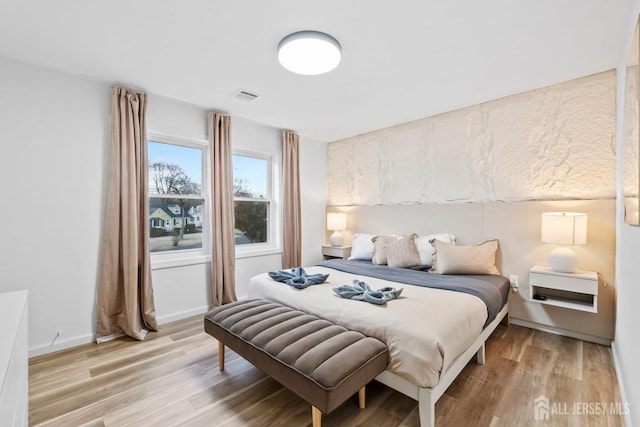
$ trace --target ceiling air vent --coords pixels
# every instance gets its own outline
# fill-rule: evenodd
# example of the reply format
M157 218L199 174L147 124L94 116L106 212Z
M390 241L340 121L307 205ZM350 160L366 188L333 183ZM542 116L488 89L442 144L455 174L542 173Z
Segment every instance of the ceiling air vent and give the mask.
M239 90L235 92L232 96L235 98L245 101L253 101L258 98L258 95L243 89L239 89Z

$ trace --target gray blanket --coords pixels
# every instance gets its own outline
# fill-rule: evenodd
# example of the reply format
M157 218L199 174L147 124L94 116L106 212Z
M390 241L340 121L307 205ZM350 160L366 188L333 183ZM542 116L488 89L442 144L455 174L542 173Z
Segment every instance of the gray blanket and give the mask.
M492 322L507 301L509 289L509 280L503 276L491 275L443 275L408 269L389 267L385 265L374 265L366 261L327 260L318 265L361 276L367 276L399 283L420 286L442 289L467 293L475 296L481 299L487 307L488 316L485 326Z

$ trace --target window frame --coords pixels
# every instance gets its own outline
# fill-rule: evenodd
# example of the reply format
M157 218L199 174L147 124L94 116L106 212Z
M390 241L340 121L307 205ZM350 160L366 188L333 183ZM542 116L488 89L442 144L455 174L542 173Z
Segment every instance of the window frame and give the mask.
M265 199L257 199L242 197L233 197L233 201L252 201L250 202L261 201L268 202L267 242L238 245L235 246L236 259L281 253L281 239L280 232L281 228L280 199L280 185L278 172L280 163L278 155L271 153L260 152L238 148L232 150L232 155L253 158L267 161L267 194Z
M211 261L211 204L209 155L209 142L204 140L180 137L153 132L147 132L147 151L150 142L154 142L201 150L202 154L202 175L201 196L195 196L191 195L179 197L172 195L152 195L147 187L147 205L152 198L190 198L202 201L203 208L201 213L202 225L202 248L177 250L158 252L150 252L152 270L206 263Z

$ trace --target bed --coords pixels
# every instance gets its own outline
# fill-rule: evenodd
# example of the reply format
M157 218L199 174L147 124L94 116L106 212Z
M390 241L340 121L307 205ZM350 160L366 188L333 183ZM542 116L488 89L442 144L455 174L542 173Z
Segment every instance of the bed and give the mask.
M407 269L394 268L358 261L331 260L305 269L310 274L330 274L326 282L300 290L272 280L266 273L253 277L249 285L248 297L270 300L314 315L380 340L389 348L389 366L375 379L418 401L421 427L434 426L434 411L435 403L475 354L479 364L484 363L484 342L508 312L509 280L501 276L487 275L441 275ZM332 288L352 283L353 279L365 281L373 290L388 286L404 289L400 297L381 306L337 297Z

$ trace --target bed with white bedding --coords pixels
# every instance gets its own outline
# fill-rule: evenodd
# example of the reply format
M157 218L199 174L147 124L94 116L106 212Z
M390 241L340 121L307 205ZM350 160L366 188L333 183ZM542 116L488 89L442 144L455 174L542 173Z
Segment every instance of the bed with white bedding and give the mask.
M508 311L507 301L509 285L508 279L501 276L447 276L386 267L381 267L392 272L392 282L378 277L388 277L373 270L370 274L363 262L330 261L304 269L310 274L329 274L328 280L324 283L299 290L273 280L265 273L252 278L249 285L249 297L270 300L318 316L345 327L379 339L389 347L390 360L387 369L378 380L420 401L420 417L422 426L433 425L435 402L476 352L479 363L483 363L484 342ZM335 287L351 284L354 279L363 280L373 289L389 286L403 289L401 296L381 306L339 297L332 291ZM484 287L493 294L493 301L486 301L474 291L479 287ZM467 293L464 289L449 290L446 281L466 284L471 293ZM488 279L489 285L484 284L483 278ZM380 266L371 266L375 269L381 270ZM406 283L412 281L421 285ZM408 278L401 278L406 273Z

